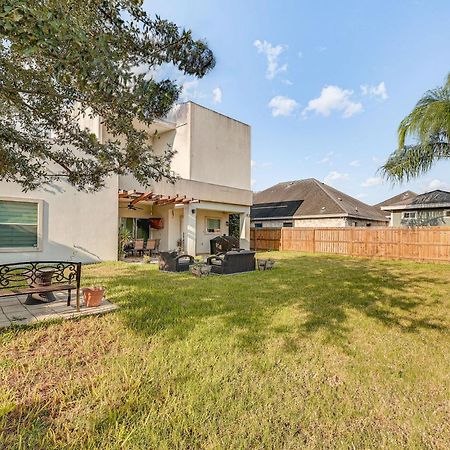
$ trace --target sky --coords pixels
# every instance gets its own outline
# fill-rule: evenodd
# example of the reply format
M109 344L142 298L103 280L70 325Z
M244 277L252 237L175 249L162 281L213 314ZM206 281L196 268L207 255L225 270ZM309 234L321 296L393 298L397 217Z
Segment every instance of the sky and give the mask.
M192 31L194 37L206 40L216 56L216 67L201 80L176 75L183 88L182 100L191 100L248 124L252 127L252 190L259 191L280 182L314 177L369 204L374 204L408 189L419 193L437 189L450 189L450 161L440 162L428 173L410 182L395 186L383 180L377 171L396 146L396 131L401 119L410 112L421 95L429 89L442 85L450 67L450 2L446 0L377 1L351 0L334 1L268 0L145 0L144 7L148 13L158 15Z

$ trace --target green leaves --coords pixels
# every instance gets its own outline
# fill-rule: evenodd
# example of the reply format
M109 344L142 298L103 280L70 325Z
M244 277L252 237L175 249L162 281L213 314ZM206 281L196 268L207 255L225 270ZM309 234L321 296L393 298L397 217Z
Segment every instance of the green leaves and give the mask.
M114 173L131 173L144 185L163 178L175 179L169 164L174 151L168 148L165 154L157 157L151 149L151 136L134 128L137 122L148 124L168 113L178 98L180 87L171 80L156 81L151 76L155 68L166 63L173 64L186 74L202 77L215 66L214 56L205 42L193 39L190 31L181 30L174 24L157 17L151 18L143 11L139 0L90 0L83 2L75 0L5 0L0 8L0 153L2 160L0 179L19 182L26 189L33 189L42 184L63 177L79 189L94 190L101 188L106 177ZM79 119L85 115L100 116L110 139L101 143L79 127ZM137 73L136 67L147 67L146 73Z
M394 182L404 181L418 176L428 171L438 160L450 158L450 72L444 86L429 91L419 100L411 113L401 121L398 131L398 150L391 154L387 162L380 169L384 176ZM408 138L417 141L412 145L406 145Z

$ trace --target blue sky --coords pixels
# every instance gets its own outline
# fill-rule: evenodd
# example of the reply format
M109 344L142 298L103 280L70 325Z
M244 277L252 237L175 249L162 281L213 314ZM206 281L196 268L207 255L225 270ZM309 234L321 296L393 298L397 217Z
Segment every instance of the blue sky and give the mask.
M314 177L368 203L375 203L406 189L421 192L438 188L450 189L450 162L440 162L427 174L412 182L394 186L380 179L376 170L396 146L396 130L400 121L413 107L420 96L428 89L441 85L450 68L450 2L434 0L400 1L349 1L190 0L145 1L145 8L150 14L155 13L193 31L195 38L206 38L217 59L216 69L199 81L183 77L179 80L184 84L183 98L192 100L249 124L252 128L253 190L261 190L281 181Z

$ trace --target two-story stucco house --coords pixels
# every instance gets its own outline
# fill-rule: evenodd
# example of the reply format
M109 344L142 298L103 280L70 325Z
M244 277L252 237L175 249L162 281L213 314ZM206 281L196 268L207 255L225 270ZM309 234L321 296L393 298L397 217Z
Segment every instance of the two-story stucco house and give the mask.
M450 192L439 190L435 190L430 192L408 197L396 203L385 206L381 206L381 209L391 214L390 225L396 227L438 226L450 226Z
M44 186L38 190L24 193L18 184L0 182L0 263L56 259L89 262L117 259L119 226L127 227L135 238L160 238L160 250L169 250L181 247L186 253L194 255L209 252L209 241L217 235L228 234L228 221L231 213L240 216L240 241L243 248L249 247L251 193L251 143L250 126L191 102L177 106L168 118L152 124L154 152L161 152L169 143L177 152L172 162L172 168L179 176L177 183L158 182L149 187L140 186L132 176L113 176L108 179L105 188L94 194L79 192L64 182ZM84 126L93 131L100 140L105 139L106 132L99 118L85 120Z

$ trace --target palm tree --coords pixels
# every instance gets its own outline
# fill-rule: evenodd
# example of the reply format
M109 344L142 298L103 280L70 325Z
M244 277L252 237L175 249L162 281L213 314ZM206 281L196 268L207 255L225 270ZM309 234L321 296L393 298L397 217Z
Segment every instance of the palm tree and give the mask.
M402 120L398 129L398 149L390 155L387 161L380 169L384 176L391 181L398 182L411 179L420 175L429 170L434 163L441 160L450 158L450 72L443 86L426 92L416 105L412 112ZM408 146L406 142L407 138L414 138L416 142Z

